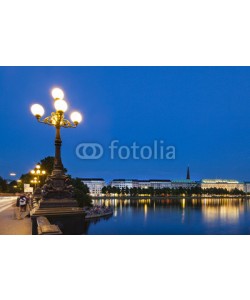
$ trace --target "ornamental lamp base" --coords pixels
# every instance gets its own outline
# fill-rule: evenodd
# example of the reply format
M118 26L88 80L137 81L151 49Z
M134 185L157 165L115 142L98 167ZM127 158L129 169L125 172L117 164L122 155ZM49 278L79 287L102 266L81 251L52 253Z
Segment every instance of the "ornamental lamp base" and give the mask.
M73 197L74 192L73 187L70 183L70 180L68 176L61 174L53 175L47 177L45 184L41 189L41 195L40 200L37 207L33 209L30 213L32 221L32 234L37 234L37 218L41 217L41 216L45 217L50 221L52 225L56 225L59 227L63 234L84 234L84 225L85 213L82 208L78 207L78 202Z

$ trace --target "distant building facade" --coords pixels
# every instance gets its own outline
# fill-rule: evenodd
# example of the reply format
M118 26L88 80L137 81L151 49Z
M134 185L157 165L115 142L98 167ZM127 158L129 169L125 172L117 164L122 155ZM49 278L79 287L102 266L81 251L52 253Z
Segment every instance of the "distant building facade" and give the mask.
M187 179L185 180L173 180L171 183L171 188L176 189L181 188L185 189L189 189L199 186L199 183L195 181L189 180L191 179Z
M244 183L240 182L239 181L230 179L231 180L225 179L204 179L202 180L200 185L202 189L216 188L219 189L219 188L226 189L229 191L236 189L243 191L244 191L245 187Z
M171 181L169 180L165 180L151 179L150 181L149 179L150 187L156 189L171 188Z
M138 180L132 179L115 179L110 182L111 187L116 187L121 189L124 188L129 188L129 189L131 188L138 187Z
M152 187L150 188L158 189L167 188L171 188L171 181L169 180L153 179L147 180L127 179L113 179L110 184L112 187L116 187L121 189L124 188L139 188L146 189Z
M244 185L244 192L246 193L250 193L250 182L245 182Z
M143 189L147 189L151 187L150 182L149 180L138 180L138 187L139 187Z
M90 195L95 196L101 196L102 194L102 189L105 185L105 183L104 179L100 178L81 178L81 180L84 184L88 186L90 194Z

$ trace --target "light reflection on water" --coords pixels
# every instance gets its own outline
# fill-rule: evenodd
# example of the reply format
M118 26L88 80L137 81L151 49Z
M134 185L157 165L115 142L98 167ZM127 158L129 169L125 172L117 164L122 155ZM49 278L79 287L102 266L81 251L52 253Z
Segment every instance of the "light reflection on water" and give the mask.
M205 199L204 203L202 203L202 212L205 220L209 222L213 222L215 220L220 220L233 223L237 223L242 215L243 215L245 210L244 205L245 204L244 200L236 199Z
M145 203L144 206L144 220L148 219L147 218L147 212L148 206L147 208L147 203Z
M112 217L107 219L101 219L98 221L88 223L86 233L89 234L250 234L250 209L249 200L245 200L240 198L222 198L224 199L212 198L194 199L182 198L173 200L167 198L155 200L149 199L116 199L94 200L93 202L98 205L102 204L113 207L114 213Z

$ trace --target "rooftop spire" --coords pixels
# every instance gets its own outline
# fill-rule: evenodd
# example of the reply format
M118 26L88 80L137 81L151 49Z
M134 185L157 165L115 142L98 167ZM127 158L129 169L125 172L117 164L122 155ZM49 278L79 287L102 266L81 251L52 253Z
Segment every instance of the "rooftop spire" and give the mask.
M190 180L190 170L188 165L187 171L187 175L186 179L189 180Z

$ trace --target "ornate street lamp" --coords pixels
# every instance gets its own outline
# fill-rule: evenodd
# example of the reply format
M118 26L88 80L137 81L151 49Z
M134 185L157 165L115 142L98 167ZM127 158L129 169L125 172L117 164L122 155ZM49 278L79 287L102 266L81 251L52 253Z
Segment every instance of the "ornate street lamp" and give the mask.
M30 183L35 185L35 190L37 186L40 182L38 178L36 177L34 177L34 179L30 181Z
M55 198L59 199L72 197L72 187L69 183L69 179L64 173L64 168L62 163L61 154L61 145L62 143L60 133L61 127L66 128L76 128L78 124L82 121L82 115L78 112L72 112L70 116L72 122L64 118L64 113L68 110L68 105L64 98L64 92L59 88L54 88L52 91L52 95L54 102L55 112L52 112L51 115L46 117L42 119L45 112L43 107L39 104L33 104L31 107L31 111L33 115L37 118L38 122L55 127L56 131L55 142L55 150L54 165L52 175L47 177L46 183L43 187L43 198Z
M30 171L31 174L35 176L37 176L38 180L38 185L39 187L40 180L40 176L42 176L46 175L46 171L41 169L41 167L40 163L38 163L35 168L35 169Z

